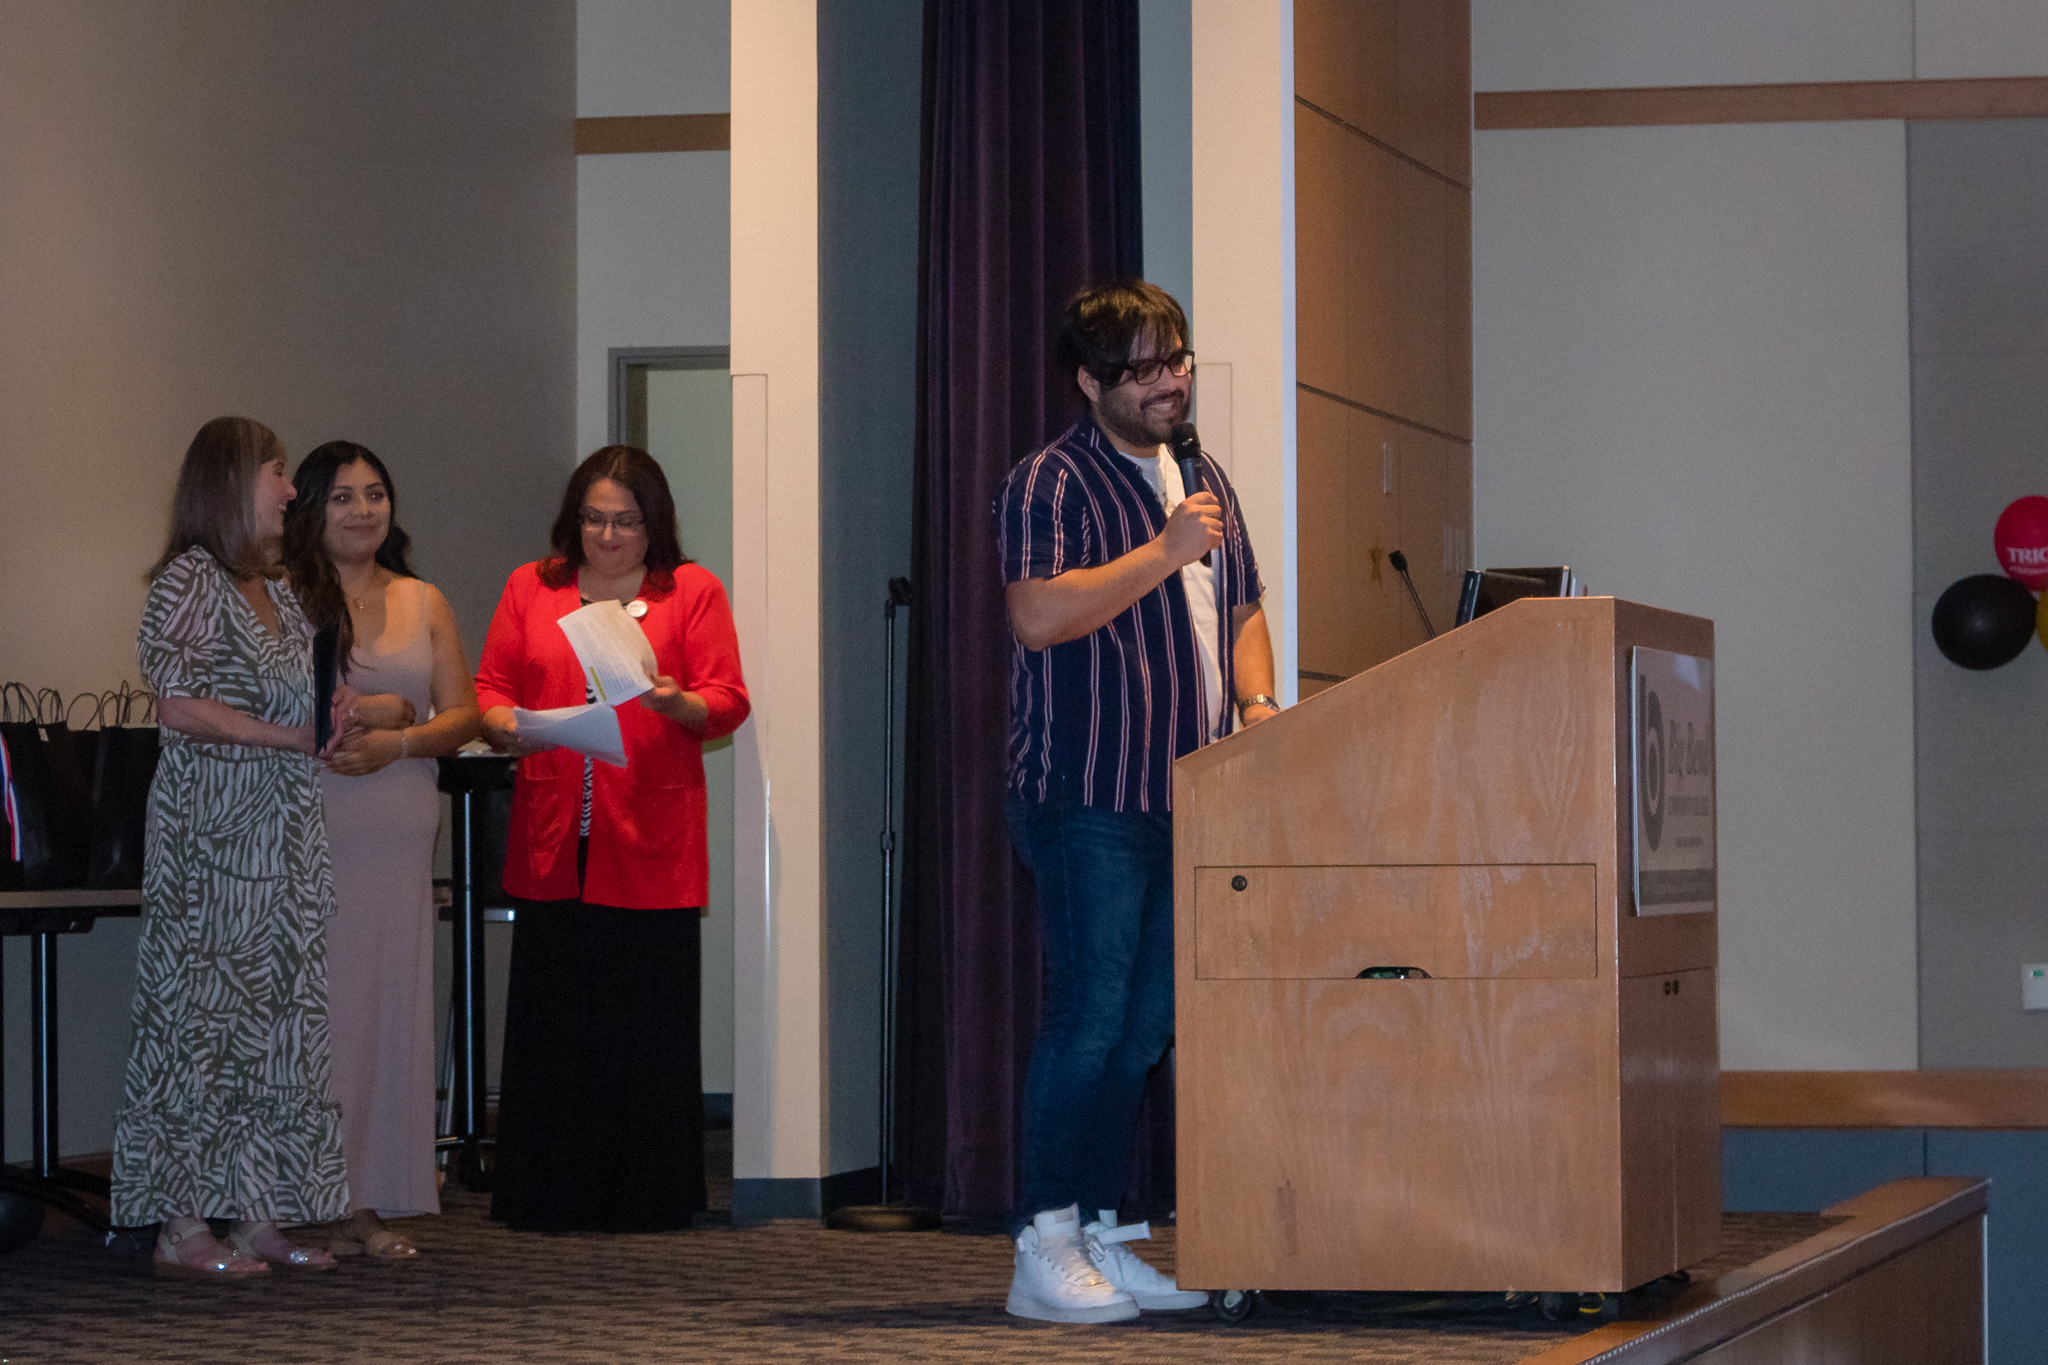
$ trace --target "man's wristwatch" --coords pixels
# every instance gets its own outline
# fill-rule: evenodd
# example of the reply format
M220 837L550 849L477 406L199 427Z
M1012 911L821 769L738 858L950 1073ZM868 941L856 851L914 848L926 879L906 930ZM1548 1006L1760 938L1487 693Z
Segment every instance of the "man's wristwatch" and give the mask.
M1271 696L1264 694L1258 694L1240 701L1240 711L1253 706L1262 706L1276 713L1282 709L1280 704Z

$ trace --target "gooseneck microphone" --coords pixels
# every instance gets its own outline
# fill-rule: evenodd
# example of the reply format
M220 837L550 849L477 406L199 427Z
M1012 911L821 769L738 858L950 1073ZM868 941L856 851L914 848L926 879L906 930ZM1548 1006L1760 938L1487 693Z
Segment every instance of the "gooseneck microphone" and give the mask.
M1409 573L1407 558L1399 548L1388 552L1388 563L1400 576L1425 628L1427 638L1434 639L1438 633L1432 623Z
M1200 440L1194 423L1183 420L1174 424L1169 433L1169 446L1182 478L1184 498L1204 489L1199 471ZM1206 567L1213 567L1213 552L1205 552L1200 562Z

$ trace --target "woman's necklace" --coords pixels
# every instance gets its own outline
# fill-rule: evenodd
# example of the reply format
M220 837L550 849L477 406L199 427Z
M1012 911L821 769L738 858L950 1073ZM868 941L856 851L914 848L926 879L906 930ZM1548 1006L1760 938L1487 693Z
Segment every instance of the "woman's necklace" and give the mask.
M345 593L346 600L353 609L359 612L366 612L373 597L377 595L381 586L378 580L380 576L373 570L370 582L361 596L350 596Z

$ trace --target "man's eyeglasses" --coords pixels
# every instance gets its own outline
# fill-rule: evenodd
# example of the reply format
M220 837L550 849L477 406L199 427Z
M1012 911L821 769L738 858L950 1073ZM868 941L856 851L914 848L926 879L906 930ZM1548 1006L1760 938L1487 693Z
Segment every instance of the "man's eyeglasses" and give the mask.
M1189 375L1194 367L1195 353L1191 350L1183 348L1170 353L1164 357L1134 362L1129 365L1127 371L1132 381L1141 386L1152 384L1165 372L1177 378Z
M629 534L641 530L644 525L644 518L639 513L627 512L609 516L586 507L580 514L580 521L583 528L602 533L608 526L623 534Z

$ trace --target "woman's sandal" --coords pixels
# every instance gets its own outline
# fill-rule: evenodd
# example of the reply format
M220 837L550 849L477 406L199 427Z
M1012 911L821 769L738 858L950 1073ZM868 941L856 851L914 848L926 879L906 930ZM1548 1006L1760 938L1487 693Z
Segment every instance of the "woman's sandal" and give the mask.
M152 1259L152 1273L160 1277L185 1276L235 1278L268 1272L270 1267L264 1260L244 1253L215 1239L204 1221L180 1231L174 1231L168 1220L159 1233Z
M418 1256L418 1248L402 1234L389 1228L372 1211L359 1210L334 1225L328 1247L338 1257L364 1255L377 1259L391 1261L409 1260Z
M266 1225L262 1223L238 1223L230 1228L228 1244L245 1256L256 1258L268 1264L296 1270L331 1270L337 1268L338 1262L328 1251L291 1244L273 1222L268 1227L284 1250L265 1250L256 1244L257 1235Z

